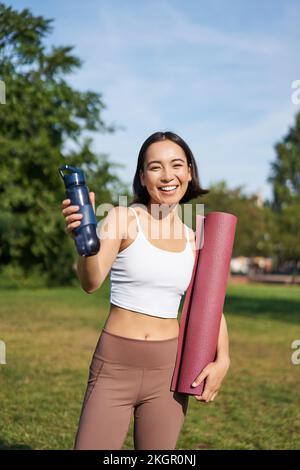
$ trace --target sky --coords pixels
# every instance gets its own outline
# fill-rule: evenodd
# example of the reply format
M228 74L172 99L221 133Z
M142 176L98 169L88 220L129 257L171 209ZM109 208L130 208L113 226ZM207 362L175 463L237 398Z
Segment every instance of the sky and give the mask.
M202 187L225 180L231 189L242 185L247 195L258 191L263 199L270 199L272 195L271 186L267 181L275 155L274 145L283 139L294 122L296 113L300 111L300 105L292 102L292 82L300 79L300 0L199 0L164 0L86 0L18 1L5 2L17 9L29 8L33 14L54 19L52 32L45 41L50 45L74 45L73 53L82 59L83 66L67 78L70 84L80 90L91 90L101 93L105 107L102 117L106 124L115 124L120 128L113 134L93 133L93 151L106 153L112 162L121 163L126 166L114 170L130 188L135 173L139 149L148 136L157 131L171 131L177 133L187 142L195 157Z

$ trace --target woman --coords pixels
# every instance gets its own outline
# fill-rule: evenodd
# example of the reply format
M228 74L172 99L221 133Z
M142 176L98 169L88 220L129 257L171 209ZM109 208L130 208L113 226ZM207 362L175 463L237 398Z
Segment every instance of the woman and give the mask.
M118 206L111 209L102 223L99 235L101 247L97 255L78 259L78 274L82 288L89 293L95 292L101 285L110 271L110 312L100 336L90 365L88 381L73 449L121 449L126 438L132 414L134 417L134 449L174 449L187 412L189 395L170 391L170 387L176 358L179 328L177 317L180 301L190 282L196 254L194 232L182 222L177 212L179 203L183 203L208 192L200 187L197 168L193 154L182 138L171 132L156 132L145 141L140 150L133 185L134 199L129 207ZM205 368L195 380L198 385L206 377L204 392L195 399L207 402L213 401L229 366L228 336L225 318L223 314L219 334L217 358ZM77 213L79 206L70 206L70 200L63 200L62 211L66 219L66 232L73 237L73 229L79 226L81 215ZM91 192L90 197L95 211L95 194Z

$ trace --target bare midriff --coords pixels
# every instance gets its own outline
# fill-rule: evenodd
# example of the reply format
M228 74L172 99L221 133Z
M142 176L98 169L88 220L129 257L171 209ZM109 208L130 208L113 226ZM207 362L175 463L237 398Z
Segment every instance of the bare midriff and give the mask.
M158 317L127 309L115 305L111 303L109 314L103 329L113 334L133 339L150 340L163 340L178 337L179 331L179 323L177 318L166 318ZM182 226L182 231L183 235L181 240L173 240L169 240L168 249L170 251L178 252L183 250L187 241L184 234L183 225ZM133 241L133 239L127 238L121 242L120 251L128 247ZM166 249L160 241L159 247L155 240L153 244L162 249ZM143 218L143 212L136 210L141 217L141 223ZM151 243L149 234L144 227L144 233L148 233L146 236Z
M177 318L166 318L156 317L125 309L110 303L110 310L109 315L103 329L109 332L121 336L135 339L150 340L163 340L178 337L179 331L179 324Z

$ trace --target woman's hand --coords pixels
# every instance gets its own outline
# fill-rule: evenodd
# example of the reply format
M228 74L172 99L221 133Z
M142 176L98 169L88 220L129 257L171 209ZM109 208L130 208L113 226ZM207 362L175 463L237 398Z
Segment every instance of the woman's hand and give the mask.
M80 221L83 217L81 213L77 213L79 209L79 205L70 205L71 203L70 199L66 199L62 201L62 212L65 218L66 223L65 232L73 238L75 237L74 229L80 226ZM95 193L93 192L89 192L89 196L94 210L95 212Z
M196 396L195 394L195 398L200 401L208 402L213 401L217 394L221 386L221 384L229 368L230 362L229 358L225 359L218 359L213 362L209 363L201 372L197 377L194 382L194 384L198 385L206 378L204 385L204 389L202 395Z

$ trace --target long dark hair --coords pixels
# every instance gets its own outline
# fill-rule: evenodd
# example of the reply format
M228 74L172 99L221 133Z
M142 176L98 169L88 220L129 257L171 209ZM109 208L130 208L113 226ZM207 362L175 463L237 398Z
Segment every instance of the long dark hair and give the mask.
M198 171L195 159L191 150L185 141L178 135L170 131L164 132L156 132L149 136L143 143L139 152L136 170L132 186L134 197L130 205L138 203L147 205L150 200L150 196L147 190L147 188L142 186L140 180L140 170L144 171L144 164L147 149L152 143L167 140L172 141L180 146L184 151L187 159L187 163L191 165L192 173L192 179L188 184L186 192L179 202L179 204L187 202L196 197L209 193L209 190L202 188L199 181Z

